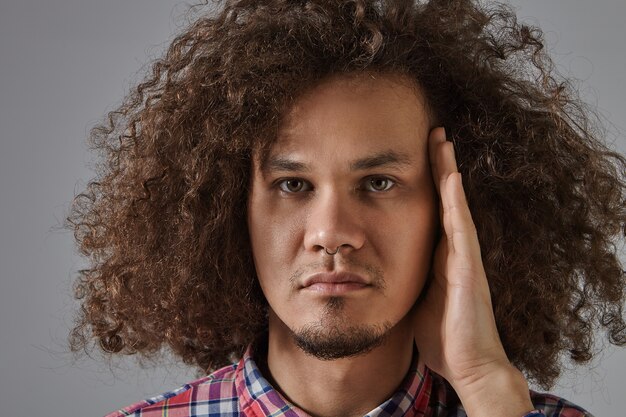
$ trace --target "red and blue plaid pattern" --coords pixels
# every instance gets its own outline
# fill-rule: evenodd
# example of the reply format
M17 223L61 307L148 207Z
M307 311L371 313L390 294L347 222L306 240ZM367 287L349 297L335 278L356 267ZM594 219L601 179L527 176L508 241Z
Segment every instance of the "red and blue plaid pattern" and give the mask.
M135 404L107 415L106 417L121 417L125 416L144 417L311 417L306 412L291 404L277 391L268 382L261 374L252 356L252 348L249 348L238 363L223 368L210 375L187 384L175 390ZM414 363L397 392L388 400L370 412L364 417L467 417L456 394L443 378L431 371L421 363ZM523 417L593 417L578 406L553 395L531 392L531 398L537 409Z

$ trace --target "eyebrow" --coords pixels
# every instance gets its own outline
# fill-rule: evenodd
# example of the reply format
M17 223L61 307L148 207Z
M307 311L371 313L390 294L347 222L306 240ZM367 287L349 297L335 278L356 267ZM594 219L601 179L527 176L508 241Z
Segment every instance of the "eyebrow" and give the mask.
M282 157L270 157L262 166L262 171L265 172L279 171L296 172L310 172L310 168L305 164L297 161Z
M351 162L350 169L353 171L365 170L384 166L387 167L411 165L412 161L410 157L406 154L391 150L387 150ZM279 156L271 156L265 162L262 167L262 171L265 173L276 171L297 172L310 172L311 168L307 164L287 158Z
M350 168L354 171L363 170L385 166L398 166L411 165L411 159L408 155L391 150L387 150L355 161L351 164Z

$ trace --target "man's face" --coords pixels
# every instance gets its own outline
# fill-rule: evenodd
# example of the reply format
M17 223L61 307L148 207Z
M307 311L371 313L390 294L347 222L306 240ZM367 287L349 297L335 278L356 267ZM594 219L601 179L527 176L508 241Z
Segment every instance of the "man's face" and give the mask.
M429 123L423 101L411 84L399 77L362 75L356 78L336 77L326 81L299 99L283 120L278 138L264 164L255 157L248 206L248 224L255 265L261 287L269 304L270 329L286 328L299 346L309 353L328 359L348 356L367 351L382 341L387 332L405 318L421 291L428 274L437 225L437 202L429 165L427 142Z

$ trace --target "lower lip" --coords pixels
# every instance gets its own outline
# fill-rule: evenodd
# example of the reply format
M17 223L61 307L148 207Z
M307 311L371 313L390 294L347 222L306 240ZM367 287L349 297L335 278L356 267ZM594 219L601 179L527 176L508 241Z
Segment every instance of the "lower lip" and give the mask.
M312 291L318 293L324 294L331 295L343 294L360 290L370 287L366 284L355 282L344 282L342 283L316 283L304 288L306 290Z

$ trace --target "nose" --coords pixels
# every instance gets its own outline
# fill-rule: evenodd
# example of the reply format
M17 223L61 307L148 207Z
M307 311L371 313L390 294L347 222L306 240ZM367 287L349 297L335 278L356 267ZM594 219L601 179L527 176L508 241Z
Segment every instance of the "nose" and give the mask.
M327 190L326 192L320 192L312 199L306 222L306 228L304 238L305 249L310 251L321 252L326 249L331 253L341 247L342 254L362 247L365 241L365 237L358 206L351 200L350 196L342 196L336 191Z

